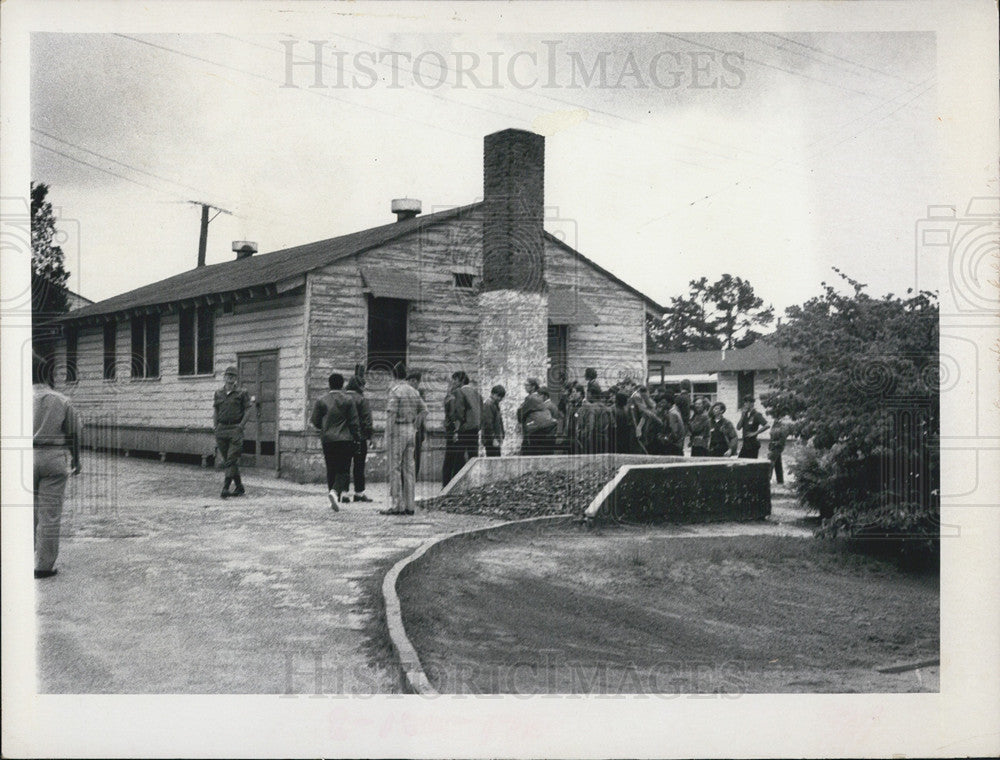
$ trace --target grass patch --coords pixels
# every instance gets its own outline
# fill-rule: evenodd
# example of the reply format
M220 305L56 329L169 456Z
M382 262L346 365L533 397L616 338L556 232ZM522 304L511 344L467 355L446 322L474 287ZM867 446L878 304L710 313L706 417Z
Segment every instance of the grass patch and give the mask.
M903 573L892 563L853 552L843 543L774 536L686 538L668 530L635 528L588 533L569 525L542 531L503 533L493 541L452 541L412 567L399 584L406 626L433 683L444 692L486 693L688 691L695 692L908 691L928 688L911 677L879 675L874 668L897 662L937 657L939 649L939 606L937 573Z

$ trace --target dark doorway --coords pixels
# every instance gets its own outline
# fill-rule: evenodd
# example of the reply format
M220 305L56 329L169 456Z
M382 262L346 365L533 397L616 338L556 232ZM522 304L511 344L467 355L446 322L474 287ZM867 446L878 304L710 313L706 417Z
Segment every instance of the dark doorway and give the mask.
M371 371L389 371L398 362L406 363L407 337L407 315L409 302L401 299L385 298L377 298L369 295L368 304L368 346L366 370Z
M745 397L749 395L754 395L754 387L755 371L740 371L737 376L738 388L737 390L738 394L737 403L741 406Z
M547 384L552 400L558 403L566 384L569 380L568 357L568 325L550 325L548 327L548 356L550 364L547 380Z

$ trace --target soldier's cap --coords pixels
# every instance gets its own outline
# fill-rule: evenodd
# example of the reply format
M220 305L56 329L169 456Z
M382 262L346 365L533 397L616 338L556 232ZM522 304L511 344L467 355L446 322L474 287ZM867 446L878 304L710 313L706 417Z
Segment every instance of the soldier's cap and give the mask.
M232 375L234 376L238 376L238 370L236 366L231 366L226 368L224 372L224 376Z

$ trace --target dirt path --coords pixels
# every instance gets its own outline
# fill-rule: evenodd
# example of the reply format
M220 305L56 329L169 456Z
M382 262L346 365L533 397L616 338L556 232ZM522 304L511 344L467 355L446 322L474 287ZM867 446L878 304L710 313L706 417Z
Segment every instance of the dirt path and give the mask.
M248 498L219 500L220 475L197 467L86 453L83 475L72 479L67 494L57 577L34 582L37 597L39 691L54 693L368 693L398 690L396 669L388 656L373 661L368 639L377 611L368 600L367 588L382 570L432 535L490 523L484 518L437 513L397 519L376 513L385 504L350 504L333 514L321 486L303 486L250 473L245 478ZM368 493L381 501L385 495L384 484L373 484Z

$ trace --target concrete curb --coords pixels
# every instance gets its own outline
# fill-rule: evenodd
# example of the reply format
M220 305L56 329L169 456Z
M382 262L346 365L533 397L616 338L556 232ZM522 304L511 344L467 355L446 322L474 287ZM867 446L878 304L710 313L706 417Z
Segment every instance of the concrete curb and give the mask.
M450 539L543 521L555 522L575 519L577 515L569 514L537 517L505 522L479 528L468 529L434 537L426 541L409 555L395 563L383 579L382 592L387 626L393 650L397 658L407 686L413 693L426 696L437 696L439 693L430 682L421 664L418 654L406 633L402 617L401 604L396 588L399 576L406 567L419 559L431 549Z

